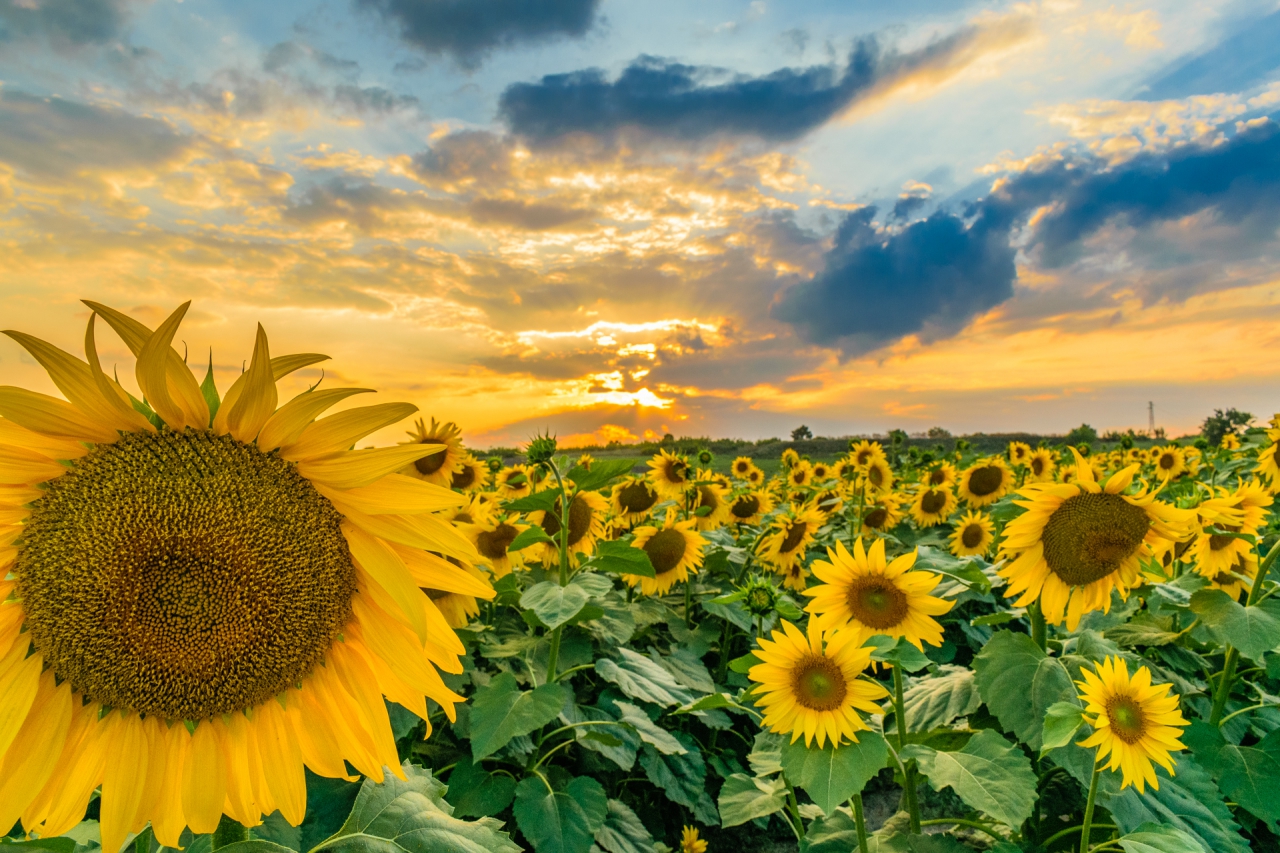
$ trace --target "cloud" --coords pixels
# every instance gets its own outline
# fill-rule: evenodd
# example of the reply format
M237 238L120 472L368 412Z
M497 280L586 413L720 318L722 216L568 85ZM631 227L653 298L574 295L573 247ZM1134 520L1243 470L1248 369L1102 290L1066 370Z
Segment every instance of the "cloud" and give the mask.
M794 140L822 125L860 101L921 78L935 84L949 79L992 47L1025 37L1028 31L1024 19L1006 19L996 23L966 27L921 48L903 53L883 46L874 35L858 39L843 69L833 64L781 69L760 77L729 74L721 69L681 64L651 56L641 56L611 82L599 68L545 76L539 82L510 84L500 97L499 113L513 132L538 143L577 133L610 138L627 129L668 139L699 140L710 137L749 137L772 141Z
M126 23L130 6L137 5L133 0L0 0L0 43L11 42L18 38L45 37L55 46L64 48L108 43L118 36Z
M583 37L596 23L600 0L358 0L359 6L373 11L397 27L403 40L430 56L449 56L463 68L476 68L493 49L540 43L566 37Z
M1143 98L1154 100L1181 98L1190 96L1244 91L1256 85L1276 78L1280 63L1280 9L1258 18L1241 23L1213 46L1200 53L1179 59L1158 73L1141 94Z

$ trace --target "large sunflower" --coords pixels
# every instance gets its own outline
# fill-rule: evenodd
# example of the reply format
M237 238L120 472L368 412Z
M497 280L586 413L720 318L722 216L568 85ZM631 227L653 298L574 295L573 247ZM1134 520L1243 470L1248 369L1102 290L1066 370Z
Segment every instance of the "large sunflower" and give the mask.
M782 630L772 630L770 639L760 638L756 656L763 662L750 668L748 677L761 685L754 689L757 706L764 708L763 724L777 734L790 734L792 744L803 736L807 747L815 740L821 749L829 739L835 747L847 740L857 743L857 732L871 729L859 713L875 714L882 710L875 702L888 696L888 691L875 681L861 677L870 662L871 648L862 646L858 630L846 629L824 633L811 618L807 636L789 621L782 621Z
M1141 583L1140 558L1154 556L1152 547L1164 539L1181 539L1192 513L1163 504L1144 488L1134 495L1122 494L1130 485L1139 466L1133 464L1098 484L1088 463L1077 455L1077 482L1066 484L1035 484L1024 487L1016 503L1028 511L1005 526L1004 547L1020 555L998 571L1009 581L1005 597L1019 596L1016 606L1025 606L1039 598L1046 619L1055 625L1066 621L1069 630L1075 630L1083 614L1098 609L1109 610L1113 589L1126 599L1130 589Z
M956 557L984 556L989 552L994 541L994 524L989 516L979 511L969 511L956 522L954 531L949 541L951 553Z
M955 496L948 487L921 489L915 496L910 511L911 516L919 527L924 528L944 523L955 511L958 504Z
M1196 510L1201 527L1187 552L1187 558L1193 560L1198 574L1211 578L1223 572L1229 572L1236 561L1250 558L1253 549L1248 541L1237 537L1210 533L1205 529L1210 526L1233 533L1256 535L1266 517L1266 510L1273 502L1273 498L1259 481L1242 482L1234 493L1220 486L1215 496L1203 502Z
M650 468L649 477L653 487L660 497L667 500L680 500L689 487L692 471L687 457L673 454L661 448L648 463Z
M956 482L957 475L955 466L943 461L921 475L921 484L933 489L952 488Z
M1270 444L1259 453L1256 466L1252 471L1261 476L1269 483L1272 492L1280 490L1280 466L1277 459L1277 450L1280 446L1280 428L1273 428L1267 430L1266 434ZM1278 420L1273 418L1273 424Z
M658 494L650 485L648 479L642 476L632 476L612 486L610 505L611 515L623 520L628 526L647 519L651 509L659 500Z
M495 480L496 491L499 497L505 500L515 500L532 494L534 490L533 466L517 464L509 467L504 467L497 472Z
M1106 761L1109 770L1122 770L1122 788L1135 786L1143 794L1147 783L1158 790L1159 782L1152 763L1158 763L1174 776L1174 767L1170 752L1186 749L1180 741L1181 728L1190 725L1179 711L1179 695L1171 693L1171 683L1152 685L1150 669L1141 665L1131 678L1124 659L1109 656L1104 662L1095 665L1095 671L1082 669L1083 681L1075 682L1081 689L1080 698L1086 702L1086 721L1095 729L1094 733L1078 744L1083 747L1098 747L1097 763Z
M576 559L576 555L590 555L594 551L596 542L603 538L605 532L604 520L608 510L608 502L599 494L593 491L579 491L570 498L567 522L568 529L566 543L571 559ZM544 566L558 565L561 524L561 499L556 497L553 511L549 512L540 510L529 513L527 517L532 523L540 525L553 542L542 544L542 558ZM566 481L566 487L573 485Z
M422 590L433 601L451 627L462 628L468 624L471 618L478 615L480 610L476 597L460 593L428 588ZM459 566L483 583L488 583L486 576L479 570L468 564L456 562L451 557L448 561Z
M421 457L405 467L403 473L441 486L450 487L455 476L461 473L464 461L468 455L461 442L461 431L454 422L439 423L432 417L429 429L422 418L417 421L414 430L408 432L410 439L409 444L438 445L445 447L443 452L437 452Z
M441 452L435 443L352 451L353 443L415 411L407 404L382 404L315 418L358 389L306 391L277 409L276 380L324 357L304 354L272 357L260 326L250 365L219 402L210 377L203 391L171 343L188 306L184 304L155 331L108 307L91 302L84 361L22 333L8 332L46 368L66 401L12 387L0 388L0 474L9 503L0 517L0 566L6 598L0 606L0 646L8 653L0 713L7 735L0 744L0 823L43 837L60 836L80 820L95 789L100 789L102 849L118 851L127 835L151 823L161 844L176 848L182 828L211 833L224 814L248 826L276 810L296 826L306 813L305 767L322 776L346 777L348 764L377 781L400 765L383 697L428 718L424 696L440 704L452 720L459 697L445 686L437 670L459 673L462 646L423 587L490 598L490 585L429 551L469 563L476 555L466 539L433 513L458 504L461 497L439 486L392 472ZM148 404L137 403L101 369L94 340L95 318L104 318L137 356L136 378Z
M480 564L488 566L497 579L509 574L513 569L523 569L526 560L538 555L539 546L535 544L517 552L508 550L519 534L530 527L502 517L492 518L475 524L460 524L459 528L475 547Z
M771 495L764 489L742 493L734 498L730 504L730 521L740 524L747 524L754 525L759 523L764 515L772 511L774 507L774 501Z
M762 539L756 552L760 560L782 574L798 560L802 560L806 549L823 521L822 515L812 508L801 507L781 514L774 520L771 532Z
M786 474L788 486L794 489L802 489L807 487L813 482L813 471L812 466L807 460L799 460L789 468Z
M863 486L869 494L886 493L892 490L894 483L894 476L888 463L882 458L873 458L867 465L863 474Z
M841 542L828 552L829 561L816 560L812 567L815 575L824 584L804 591L813 599L805 608L824 630L828 630L848 625L858 630L861 638L881 634L896 638L904 637L919 649L924 641L935 646L941 646L944 631L933 617L948 612L954 604L929 595L941 580L941 576L931 572L912 569L917 556L915 551L899 556L890 562L886 562L884 540L878 538L866 551L860 538L855 541L852 556Z
M959 494L971 507L980 508L992 504L1008 493L1013 485L1012 472L1001 457L992 457L965 470L960 477Z
M702 564L705 541L696 530L693 519L678 522L675 511L668 510L664 524L661 528L649 525L636 528L632 546L645 550L654 569L655 578L626 574L621 575L622 579L632 587L639 587L644 595L664 595L678 582L687 582L690 573L695 573Z

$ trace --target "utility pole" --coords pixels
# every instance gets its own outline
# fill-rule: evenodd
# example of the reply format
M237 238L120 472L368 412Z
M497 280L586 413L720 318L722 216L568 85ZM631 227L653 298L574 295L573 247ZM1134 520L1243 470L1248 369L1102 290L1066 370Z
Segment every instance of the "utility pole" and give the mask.
M1148 404L1149 424L1149 435L1154 438L1155 436L1154 403L1150 400Z

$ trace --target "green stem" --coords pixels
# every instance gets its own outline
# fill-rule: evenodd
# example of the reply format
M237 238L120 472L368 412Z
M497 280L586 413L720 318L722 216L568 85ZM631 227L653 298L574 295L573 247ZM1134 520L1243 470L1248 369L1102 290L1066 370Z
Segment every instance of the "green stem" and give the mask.
M1220 720L1219 725L1224 725L1236 716L1256 710L1271 707L1280 707L1274 703L1260 703L1254 705L1239 709L1225 716Z
M1095 754L1093 772L1091 778L1081 830L1081 836L1079 846L1079 853L1089 853L1089 846L1092 823L1098 784L1101 768L1097 762L1097 758Z
M1029 611L1031 622L1031 635L1037 646L1043 651L1047 651L1047 627L1043 611L1038 600L1030 604Z
M920 818L916 787L916 768L914 760L909 760L903 764L904 789L910 820L910 832L918 835L921 830ZM899 664L893 664L894 703L899 749L906 745L905 705L903 695L903 680Z
M559 570L559 585L563 587L568 583L568 550L567 540L569 525L570 507L569 500L562 477L555 462L550 460L548 466L556 478L560 493L560 528L558 532ZM553 630L548 659L546 683L551 683L555 681L562 630L563 626L558 626Z
M547 674L546 683L552 683L557 679L556 670L561 640L561 635L563 626L557 626L553 631L551 637L547 668Z
M998 841L1006 841L1007 839L997 834L988 826L977 821L964 819L952 818L927 819L920 822L922 826L941 825L956 825L969 827L983 832Z
M795 825L795 830L798 841L803 842L805 835L803 821L799 812L798 801L794 789L789 780L784 779L787 785L788 795L788 799L787 808L791 815Z
M593 662L589 664L584 664L572 667L557 674L556 676L556 680L560 680L574 672L586 669L594 669L595 665Z
M574 744L575 740L571 739L562 742L551 749L541 757L530 770L535 771L553 755L558 751Z
M692 629L693 625L692 614L692 576L686 579L684 586L685 600L685 610L684 614L686 627Z
M1044 842L1040 846L1045 849L1050 848L1054 842L1066 836L1080 832L1083 826L1075 826L1060 831L1051 836ZM1118 827L1112 824L1093 824L1092 829L1117 829Z
M859 853L868 853L868 848L866 827L863 808L863 802L861 792L854 794L850 801L854 815L858 841L858 845Z
M214 832L212 838L211 849L215 851L221 848L240 842L247 842L249 838L249 829L238 822L224 814Z

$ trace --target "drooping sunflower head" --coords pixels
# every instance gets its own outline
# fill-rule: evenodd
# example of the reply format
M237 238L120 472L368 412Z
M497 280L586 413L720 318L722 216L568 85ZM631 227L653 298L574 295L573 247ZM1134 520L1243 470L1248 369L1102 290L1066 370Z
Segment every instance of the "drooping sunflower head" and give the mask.
M1053 480L1056 464L1053 451L1046 448L1039 448L1032 451L1027 462L1027 477L1029 482L1047 482Z
M1018 596L1018 607L1039 599L1046 618L1055 625L1066 621L1069 630L1074 630L1083 614L1098 609L1109 610L1113 589L1125 598L1132 587L1141 583L1140 558L1154 556L1153 546L1162 540L1183 538L1193 514L1162 503L1144 489L1130 495L1126 493L1138 468L1136 464L1116 473L1099 485L1087 463L1077 456L1078 481L1068 484L1031 484L1022 490L1019 505L1028 511L1005 526L1004 547L1021 555L998 570L1009 581L1006 597Z
M950 550L956 557L984 556L989 552L994 541L994 524L988 515L979 511L970 510L956 522L954 531L950 538Z
M802 561L796 561L783 572L783 586L791 590L799 592L805 590L808 585L809 571L805 566Z
M711 472L698 472L699 485L694 487L696 495L693 507L697 530L713 530L719 528L732 519L729 491L719 484L710 480Z
M852 444L849 457L855 467L861 471L865 471L874 460L887 461L883 446L878 442L863 440Z
M781 463L784 468L789 468L800 462L800 457L797 451L792 448L786 448L781 455Z
M592 491L582 491L572 492L572 481L564 481L572 494L566 519L567 533L566 543L570 555L589 555L593 553L597 542L604 536L604 521L608 511L608 503L602 495ZM529 513L527 517L534 524L540 525L552 542L541 543L544 566L557 565L559 558L559 545L563 516L561 498L556 496L552 511L539 510Z
M450 487L452 478L461 471L467 453L462 444L461 431L454 422L440 423L433 417L429 428L421 418L416 422L414 430L408 432L409 444L440 445L444 447L443 452L436 452L416 460L401 471L406 475L419 478L438 485Z
M1008 457L1011 464L1016 465L1026 465L1033 451L1027 443L1015 441L1009 443L1008 450Z
M886 460L879 458L872 458L865 467L863 474L863 482L868 494L886 493L893 489L895 480L891 469Z
M1159 782L1152 763L1160 764L1173 776L1175 767L1170 752L1186 749L1178 738L1189 723L1179 712L1179 695L1171 693L1171 684L1151 684L1151 671L1143 665L1130 677L1126 661L1118 657L1109 657L1092 670L1082 669L1083 680L1075 682L1081 689L1080 697L1085 703L1086 722L1093 727L1094 733L1078 745L1087 748L1098 747L1097 763L1106 762L1109 770L1122 770L1122 789L1133 785L1143 794L1147 783L1158 790Z
M787 472L787 477L788 485L793 488L803 488L809 486L813 479L813 470L812 465L807 461L803 460L799 460L792 464Z
M162 844L177 845L182 828L211 833L224 813L248 826L277 809L295 826L305 814L304 764L320 775L346 776L348 763L375 780L399 764L383 697L428 719L424 696L438 702L451 718L460 699L442 683L436 667L460 673L461 644L425 588L491 599L488 583L438 555L466 564L476 556L468 541L438 514L464 501L445 487L394 472L442 452L440 445L416 443L374 450L349 450L357 441L412 414L414 407L395 403L351 409L317 420L324 411L362 389L307 390L278 408L277 380L325 357L307 354L271 357L266 333L259 327L251 364L219 398L211 371L202 388L171 344L188 305L182 306L155 330L105 306L92 303L83 361L30 336L9 332L45 367L66 400L0 387L0 483L7 483L0 512L0 572L9 577L0 606L0 645L8 654L0 717L20 723L9 742L0 744L0 765L14 747L48 759L17 788L0 782L0 822L56 837L80 820L93 790L101 788L103 849L119 849L126 835L151 822ZM100 369L93 326L101 316L136 355L141 403ZM115 755L128 774L76 766L81 753Z
M1013 484L1012 472L1001 457L992 457L965 470L960 476L959 494L971 507L978 508L990 505L1008 493Z
M517 464L500 469L495 477L496 490L499 497L505 500L515 500L532 494L534 489L533 468L527 465Z
M695 529L695 520L677 521L676 512L668 511L662 527L646 526L636 528L632 545L645 551L654 569L655 578L626 574L621 576L624 581L633 587L639 587L644 595L665 595L676 583L687 581L690 573L695 573L702 564L705 540Z
M742 456L735 458L731 465L731 472L734 477L740 479L745 479L749 471L754 467L754 463L750 457Z
M947 462L936 463L929 469L923 472L921 476L921 484L932 489L950 489L954 487L957 477L955 466Z
M868 503L864 507L860 532L861 536L871 536L882 535L896 528L903 518L902 506L905 496L891 492L876 496L874 500Z
M1185 472L1186 468L1185 455L1180 447L1171 445L1155 450L1152 460L1156 475L1161 481L1167 481L1175 479Z
M460 462L460 468L452 476L450 483L451 488L465 493L479 493L484 491L488 484L490 477L489 467L468 452L464 456Z
M918 491L911 505L910 514L917 525L923 528L945 523L950 516L955 512L958 502L950 488L944 487L925 488Z
M802 560L806 549L823 521L821 514L811 508L801 507L791 509L781 514L774 520L771 532L763 538L757 549L757 556L776 571L784 572L798 560Z
M760 639L756 655L762 662L749 669L748 678L760 685L754 688L757 706L765 709L762 723L774 733L790 735L793 743L802 737L808 747L815 741L821 749L829 739L835 747L847 740L857 743L857 732L870 729L859 712L870 714L879 712L877 701L889 694L880 684L862 676L870 661L871 649L863 646L857 630L841 629L824 633L811 618L806 636L789 621L782 621L781 630L772 630L770 639Z
M753 465L744 478L751 487L758 488L765 482L765 475L763 470Z
M540 545L535 544L521 550L509 551L510 546L522 532L529 527L503 515L495 515L481 522L460 527L476 549L479 564L490 568L495 579L509 574L513 569L525 568L526 560L538 556L541 551Z
M631 476L612 486L610 502L611 513L615 517L623 520L629 525L637 523L647 518L651 509L659 501L659 495L651 486L649 480L642 476Z
M679 455L673 454L661 448L648 463L650 468L649 477L654 489L662 499L679 501L690 486L691 477L694 473L687 458Z
M759 524L763 516L774 509L774 500L767 490L759 489L740 494L730 502L730 521L739 524Z
M879 634L895 638L904 637L919 649L923 643L941 646L943 630L933 617L948 612L953 603L929 595L942 578L936 573L913 569L917 554L914 550L890 561L886 561L884 540L878 539L866 550L860 538L855 541L852 555L841 542L833 549L828 549L828 560L814 561L813 572L823 584L804 591L813 599L806 607L824 630L850 626L856 629L862 639Z
M1209 578L1211 586L1224 592L1234 600L1238 600L1252 585L1257 573L1258 565L1256 556L1251 554L1247 557L1238 557L1234 565L1227 571L1222 571Z

